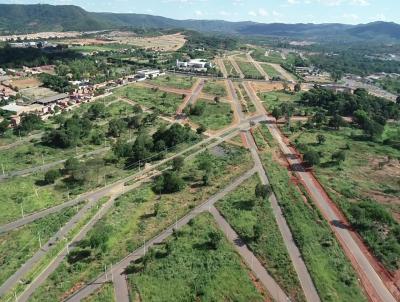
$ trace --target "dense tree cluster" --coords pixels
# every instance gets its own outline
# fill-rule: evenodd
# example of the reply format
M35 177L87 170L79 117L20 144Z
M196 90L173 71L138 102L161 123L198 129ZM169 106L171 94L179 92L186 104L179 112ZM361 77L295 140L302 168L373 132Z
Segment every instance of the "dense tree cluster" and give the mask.
M35 130L37 130L42 129L44 124L40 117L38 115L29 113L27 114L22 115L20 122L20 124L15 128L15 132L22 135L26 135Z
M61 93L70 92L72 89L72 87L68 81L64 78L56 75L52 75L44 73L40 75L40 79L45 87L49 88L53 90Z

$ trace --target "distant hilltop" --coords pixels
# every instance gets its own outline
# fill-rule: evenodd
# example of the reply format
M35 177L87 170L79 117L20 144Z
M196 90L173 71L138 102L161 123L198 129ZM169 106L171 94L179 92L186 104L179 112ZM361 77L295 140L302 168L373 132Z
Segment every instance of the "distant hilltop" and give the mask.
M147 28L178 29L196 30L202 32L217 32L233 34L258 35L320 39L375 39L400 40L400 25L389 22L375 22L358 25L334 24L289 24L277 23L267 24L252 22L232 22L220 20L176 20L159 16L140 14L98 13L88 12L77 6L68 5L56 6L44 4L29 5L9 4L0 4L0 31L4 35L8 34L27 33L47 31L90 31L120 28L124 27Z

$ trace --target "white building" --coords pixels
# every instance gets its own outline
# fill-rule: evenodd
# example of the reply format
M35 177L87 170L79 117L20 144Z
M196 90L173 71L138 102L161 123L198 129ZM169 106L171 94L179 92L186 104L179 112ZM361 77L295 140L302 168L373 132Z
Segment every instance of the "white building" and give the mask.
M163 74L161 72L160 70L152 69L144 69L146 70L141 70L137 73L139 78L143 78L148 79L155 78Z
M211 68L213 64L204 59L192 59L187 62L177 60L176 65L176 67L182 69L201 70L207 70L207 68Z

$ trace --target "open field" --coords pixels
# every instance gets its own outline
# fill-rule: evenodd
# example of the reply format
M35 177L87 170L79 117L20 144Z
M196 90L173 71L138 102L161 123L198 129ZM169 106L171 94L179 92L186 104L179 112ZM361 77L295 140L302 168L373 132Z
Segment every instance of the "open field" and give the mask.
M252 85L256 91L256 92L260 93L263 92L278 91L283 90L285 85L284 84L283 82L253 82ZM293 90L293 86L292 84L288 84L288 87L292 90Z
M106 283L97 291L83 300L81 301L86 302L116 302L115 298L114 287L112 283Z
M186 42L185 36L180 33L168 35L164 35L155 37L140 37L132 35L131 36L125 35L119 35L117 31L112 37L113 40L118 42L122 44L135 45L145 49L148 49L162 51L176 51L183 47Z
M53 214L29 224L10 232L6 233L0 235L0 262L1 266L0 275L0 284L4 283L9 277L40 248L40 243L43 244L47 242L59 229L62 226L73 216L80 207L80 206L64 210L57 214Z
M399 185L400 177L400 150L380 142L372 142L363 140L361 131L353 128L342 128L338 130L324 129L298 132L291 137L300 151L311 150L317 151L321 156L320 164L314 168L318 179L323 185L334 202L338 205L366 242L380 261L391 271L396 271L400 265L400 242L396 234L400 227L400 189ZM385 138L398 139L399 125L389 124L385 133ZM344 161L340 162L332 159L332 155L341 150L345 155ZM325 142L321 144L317 143L317 135L325 136Z
M179 76L167 75L169 76L158 77L152 80L151 81L150 83L162 86L188 90L191 89L196 81L196 77L191 77Z
M222 81L211 80L207 80L202 91L205 93L212 95L218 96L219 97L223 97L227 96L226 86L224 82Z
M178 232L177 236L167 241L164 245L150 250L144 260L132 266L132 270L137 272L130 275L129 280L132 295L134 298L137 291L140 295L141 301L186 301L190 297L195 300L200 299L204 301L265 301L250 279L248 270L241 262L240 258L218 229L210 214L202 214ZM209 239L215 237L219 239Z
M263 78L263 77L254 65L250 62L246 61L242 61L238 60L239 61L236 61L240 69L245 76L245 78L256 79Z
M55 301L66 296L96 276L104 270L104 265L114 263L142 244L144 239L149 239L173 223L196 205L205 200L251 167L252 163L249 154L243 149L222 144L217 155L210 153L204 153L197 155L194 159L187 162L181 173L185 186L180 192L169 194L157 194L152 190L153 184L145 184L139 188L120 197L110 212L98 222L79 245L78 250L89 250L89 256L77 260L65 259L57 269L35 293L30 301ZM213 163L209 177L209 185L203 185L203 179L204 171L200 169L203 165L204 160ZM97 244L89 244L96 238L102 238Z
M42 85L42 83L38 78L34 77L29 77L25 78L15 79L9 81L10 85L18 89L19 90L29 88L38 87Z
M204 108L201 115L190 115L190 119L198 125L204 125L207 129L216 130L222 129L228 126L232 123L233 118L233 114L232 109L230 104L221 102L217 103L205 100L200 100L196 102L196 106L200 106Z
M42 98L53 96L58 94L58 93L48 88L44 87L34 87L30 88L27 88L20 91L21 94L30 100L36 100Z
M174 115L179 106L183 100L181 95L163 92L156 89L145 88L132 85L126 87L115 90L114 94L118 96L125 97L133 101L145 106L150 109L159 111L166 115Z
M256 112L256 108L254 104L249 97L246 92L244 88L242 83L237 83L233 84L235 85L237 93L238 96L241 101L242 105L242 109L243 111L251 114Z
M282 91L274 91L272 92L262 93L260 94L260 98L265 107L267 111L271 112L273 108L282 104L283 103L292 103L299 99L299 95L289 93Z
M276 222L275 218L268 200L255 196L255 186L260 183L258 176L254 176L244 183L235 191L217 203L217 207L232 226L246 243L255 253L270 273L286 292L292 301L306 301L295 270L292 264Z

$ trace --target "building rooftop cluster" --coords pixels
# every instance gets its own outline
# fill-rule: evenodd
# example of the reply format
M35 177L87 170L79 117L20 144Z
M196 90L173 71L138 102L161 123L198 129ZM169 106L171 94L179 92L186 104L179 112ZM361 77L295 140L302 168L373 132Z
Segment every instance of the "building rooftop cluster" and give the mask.
M207 72L208 68L213 68L212 63L204 59L191 59L187 61L181 61L177 60L176 62L176 66L179 70L192 71L199 71L203 72L203 71Z

